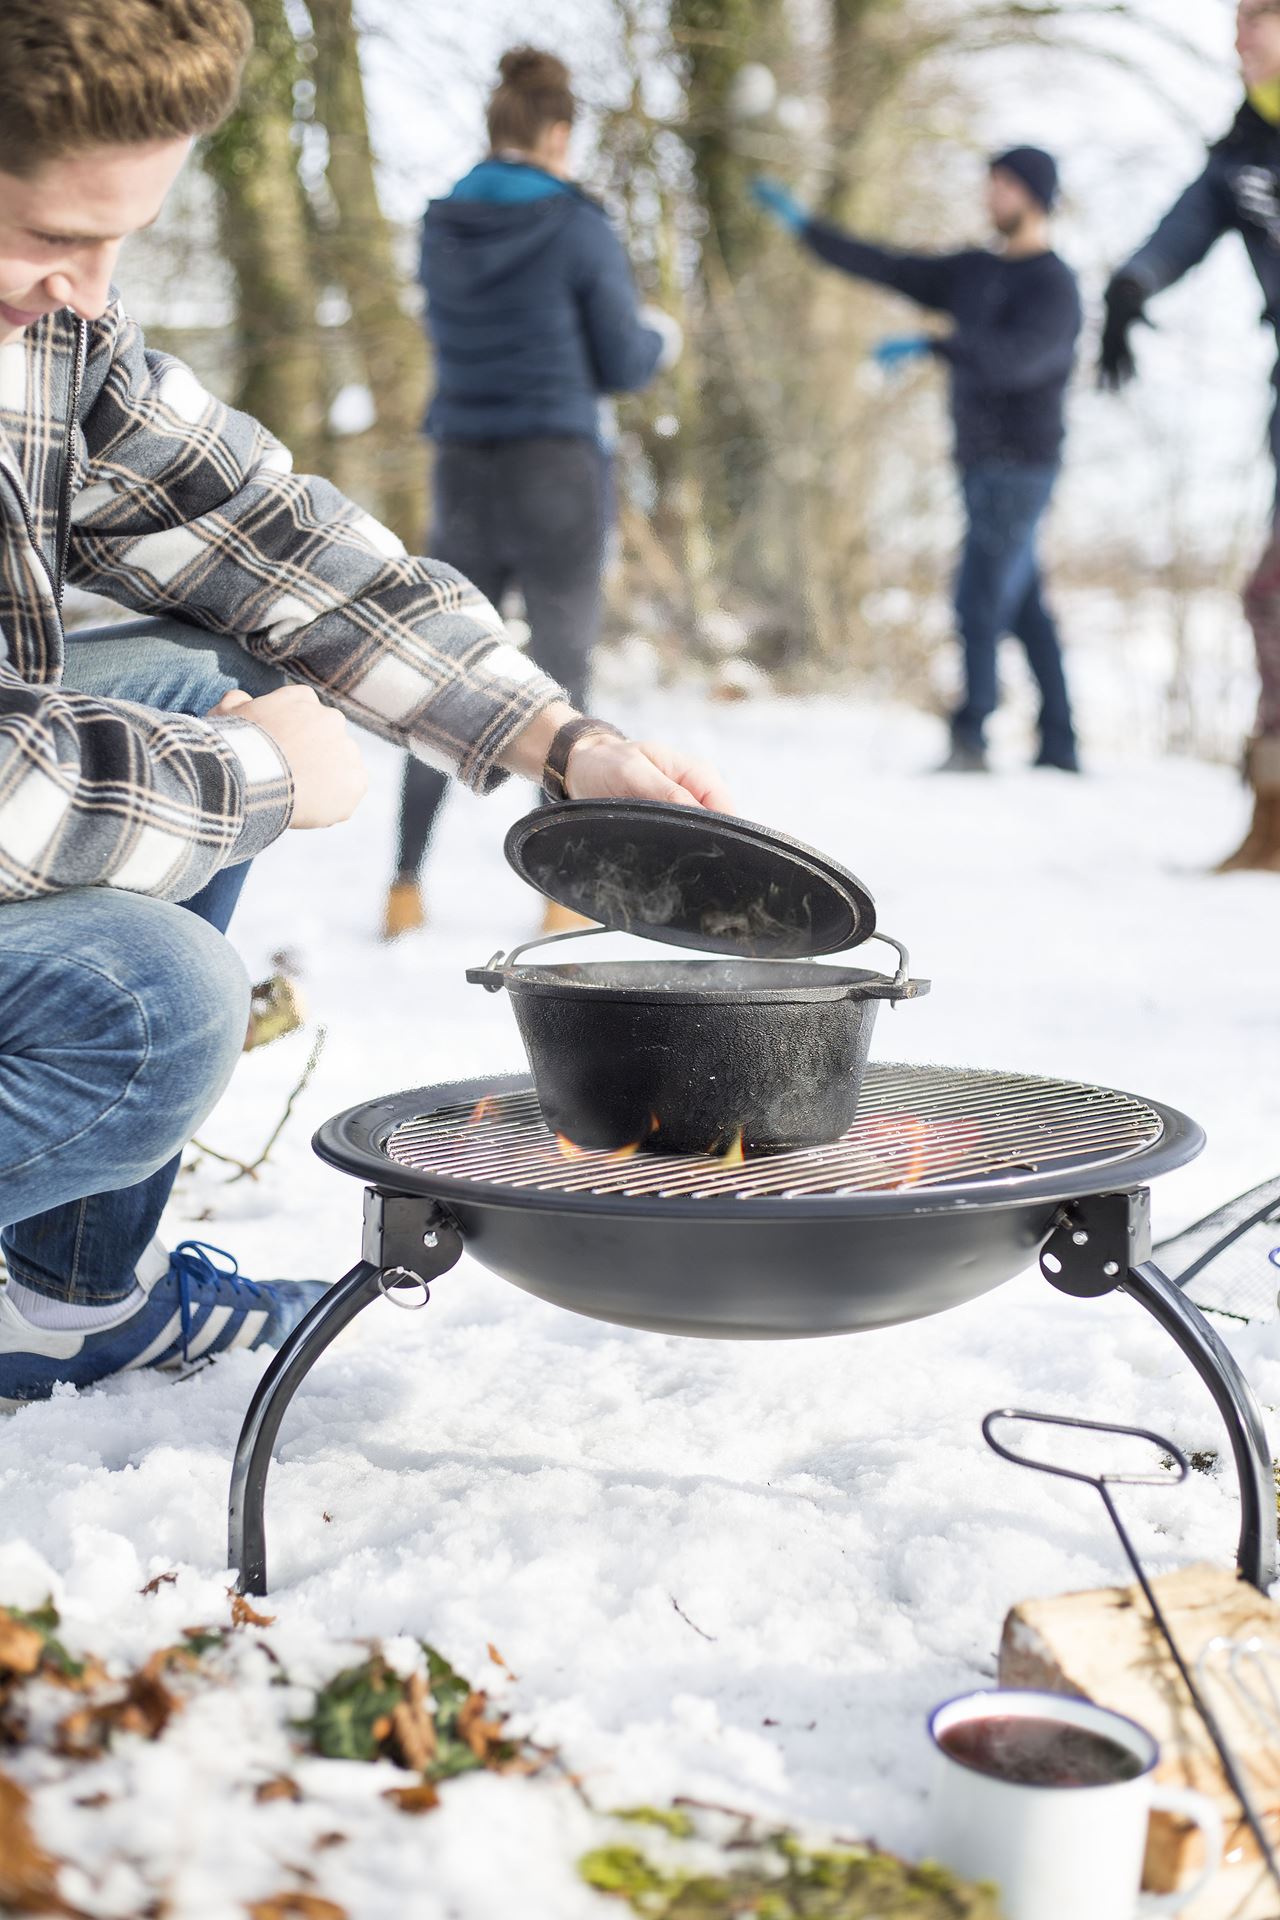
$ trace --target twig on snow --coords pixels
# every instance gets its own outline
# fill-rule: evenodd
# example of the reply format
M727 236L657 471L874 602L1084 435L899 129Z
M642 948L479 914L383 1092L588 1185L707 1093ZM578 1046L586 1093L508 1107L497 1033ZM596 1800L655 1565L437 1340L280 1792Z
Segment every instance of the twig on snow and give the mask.
M327 1028L320 1026L303 1071L288 1097L284 1109L264 1145L254 1160L246 1161L213 1148L195 1137L190 1144L201 1153L236 1169L225 1184L232 1184L245 1177L256 1180L258 1171L265 1163L291 1117L296 1103L308 1084L317 1065L327 1039Z
M700 1627L687 1615L673 1595L669 1595L673 1608L679 1617L706 1641L714 1643L717 1637L707 1632Z

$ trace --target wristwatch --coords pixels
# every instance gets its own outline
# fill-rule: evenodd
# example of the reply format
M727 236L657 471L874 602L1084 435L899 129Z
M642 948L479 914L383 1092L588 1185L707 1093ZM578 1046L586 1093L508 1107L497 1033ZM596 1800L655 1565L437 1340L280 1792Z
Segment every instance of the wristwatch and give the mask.
M611 736L622 740L625 736L620 729L605 721L585 715L578 715L562 725L554 735L545 760L542 773L542 789L548 800L558 802L569 799L565 777L571 752L581 739L593 735Z

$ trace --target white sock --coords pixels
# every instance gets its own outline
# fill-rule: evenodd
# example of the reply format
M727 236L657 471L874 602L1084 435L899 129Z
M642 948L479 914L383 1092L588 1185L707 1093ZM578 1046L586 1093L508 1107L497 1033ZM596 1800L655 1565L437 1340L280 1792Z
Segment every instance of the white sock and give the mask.
M10 1277L7 1292L11 1303L28 1323L46 1330L70 1330L99 1331L127 1318L143 1304L147 1296L143 1288L137 1284L126 1299L101 1306L61 1300L39 1293Z
M11 1303L30 1324L46 1330L69 1330L99 1331L128 1318L142 1306L153 1284L168 1267L168 1253L159 1240L152 1240L135 1268L135 1287L123 1300L99 1306L56 1299L32 1289L10 1275L6 1292Z

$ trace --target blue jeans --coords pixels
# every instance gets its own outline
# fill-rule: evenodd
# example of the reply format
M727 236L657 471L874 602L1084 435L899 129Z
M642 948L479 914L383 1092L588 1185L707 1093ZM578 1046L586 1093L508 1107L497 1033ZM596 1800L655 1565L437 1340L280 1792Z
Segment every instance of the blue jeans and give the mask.
M136 1264L155 1233L188 1138L217 1101L242 1050L248 1018L248 983L241 963L223 936L248 870L248 863L224 869L180 906L105 887L72 890L37 900L0 905L0 1242L12 1275L50 1298L106 1306L131 1292ZM64 685L166 711L203 715L234 687L259 696L283 681L231 642L171 620L137 620L68 637Z
M997 705L997 650L1006 632L1021 641L1041 695L1039 723L1043 750L1050 759L1071 760L1075 754L1075 737L1057 630L1042 597L1036 546L1038 528L1057 477L1058 468L992 464L960 470L968 526L955 586L955 610L965 658L966 696L951 725L958 741L981 748L985 723Z

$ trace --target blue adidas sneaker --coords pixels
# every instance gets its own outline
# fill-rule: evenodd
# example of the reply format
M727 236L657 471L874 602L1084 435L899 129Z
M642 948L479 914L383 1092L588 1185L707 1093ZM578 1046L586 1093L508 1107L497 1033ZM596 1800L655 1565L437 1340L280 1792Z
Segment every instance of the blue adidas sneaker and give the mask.
M10 1410L25 1403L48 1398L56 1385L87 1386L142 1367L177 1370L236 1348L278 1347L327 1287L327 1283L308 1281L253 1282L240 1274L234 1257L205 1243L187 1239L170 1251L167 1266L139 1282L146 1297L135 1310L101 1330L45 1328L23 1318L6 1287L0 1291L0 1409Z

